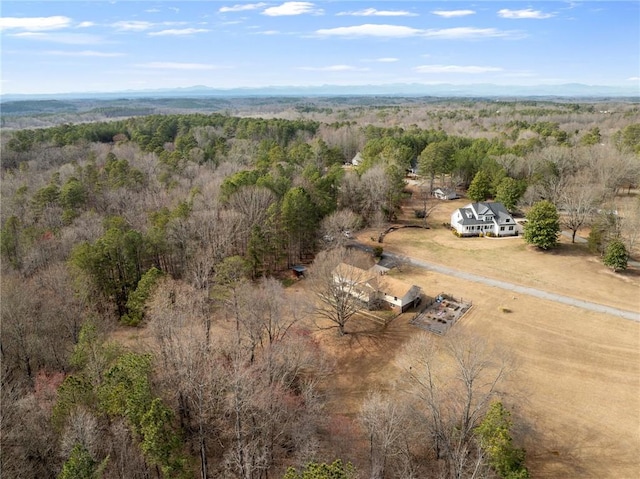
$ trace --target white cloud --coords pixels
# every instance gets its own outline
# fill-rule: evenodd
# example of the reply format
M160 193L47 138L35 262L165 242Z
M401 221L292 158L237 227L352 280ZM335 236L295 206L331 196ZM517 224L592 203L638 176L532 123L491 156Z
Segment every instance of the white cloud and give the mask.
M191 63L169 62L148 62L150 63L138 64L137 66L145 68L154 69L177 70L212 70L220 68L214 65L198 63Z
M77 57L94 57L105 58L118 57L125 56L125 53L115 52L103 52L88 50L82 51L50 51L44 52L48 55L60 56Z
M386 63L391 63L399 61L399 59L398 58L390 57L385 57L381 58L378 58L374 60L375 62Z
M315 4L308 2L286 2L281 5L274 7L270 7L261 12L265 15L270 16L289 16L305 14L320 14L324 12L320 9L316 9Z
M86 28L91 27L95 25L95 23L90 21L82 21L84 22L80 22L77 26L79 28Z
M504 31L493 28L455 27L457 28L437 29L424 30L424 36L432 38L447 39L476 39L485 38L508 37L517 37L522 35L520 33L511 31Z
M69 27L72 21L71 18L64 16L52 16L48 17L8 17L0 18L0 30L16 29L30 31L45 31L59 29Z
M502 9L498 11L498 15L503 18L512 19L545 19L553 17L556 14L550 13L545 13L541 11L529 8L529 9L518 10Z
M414 68L414 70L420 73L452 73L475 74L493 72L503 71L503 69L498 67L484 66L473 66L451 65L422 65Z
M363 25L325 29L317 30L315 33L322 36L357 37L382 37L389 38L393 37L398 38L408 37L420 35L424 31L419 29L403 26L373 24L363 24Z
M150 32L146 35L151 36L181 36L190 35L194 34L199 33L209 32L210 30L206 29L188 28L182 29L171 29L163 30L155 32Z
M145 12L150 13L160 13L161 11L160 9L156 8L153 8L145 10Z
M417 16L418 14L407 11L401 10L378 10L374 8L368 8L362 10L345 12L341 12L337 13L337 16Z
M627 78L627 81L640 81L640 77L636 76L634 77Z
M280 31L276 30L268 30L264 31L254 32L251 34L258 35L276 35L281 33Z
M121 31L134 31L136 32L145 31L153 27L154 25L153 23L144 21L119 21L112 24L111 26Z
M95 45L108 43L103 37L95 35L74 33L60 33L28 32L23 32L10 35L13 37L24 39L74 45Z
M246 11L258 9L265 7L268 4L260 2L262 3L246 4L238 4L228 7L221 7L219 10L220 13L235 12Z
M451 18L472 15L476 13L474 10L465 9L463 10L439 10L433 11L430 13L446 18Z
M334 36L347 38L368 37L395 38L403 38L417 36L439 39L472 39L506 37L517 37L522 34L517 32L503 31L493 28L484 28L462 27L443 29L431 29L425 30L417 29L405 26L393 25L369 24L364 25L317 30L315 33L321 36Z
M298 67L297 69L301 70L310 71L337 72L350 71L368 71L368 68L360 68L348 65L330 65L332 66L318 67Z

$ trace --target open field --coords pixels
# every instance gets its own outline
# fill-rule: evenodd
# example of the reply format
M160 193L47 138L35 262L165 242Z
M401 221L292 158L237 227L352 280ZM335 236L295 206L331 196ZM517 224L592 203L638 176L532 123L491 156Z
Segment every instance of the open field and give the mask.
M640 474L640 323L524 295L510 293L501 289L411 267L389 273L409 283L420 285L429 297L444 292L473 301L473 308L453 327L489 341L514 356L516 372L501 388L503 401L513 413L516 442L527 449L527 464L534 478L637 478ZM430 220L431 230L403 229L386 235L384 249L478 274L633 311L640 311L640 275L633 269L621 275L613 274L595 258L586 253L584 245L572 245L564 240L557 252L543 253L525 245L522 239L456 238L443 225L452 209L466 202L461 200L442 204ZM363 317L356 318L347 325L348 335L339 338L334 330L314 332L323 350L335 361L335 372L320 386L327 399L327 417L346 418L347 424L341 433L353 427L362 403L370 390L378 390L399 395L398 384L405 374L399 363L405 345L416 335L428 335L431 340L441 343L444 339L410 324L413 313L405 313L385 326ZM352 429L352 435L340 439L335 452L365 469L366 444L352 441L363 437ZM121 342L143 344L150 341L146 328L134 334L127 328ZM293 296L305 294L306 284L303 279L286 290ZM358 237L363 241L377 234L372 231L364 231ZM223 320L216 326L225 332L232 325Z
M518 371L503 388L503 400L512 409L518 428L517 441L527 449L527 462L533 477L635 478L640 476L640 323L532 297L505 292L501 289L413 268L396 274L406 281L422 286L427 295L435 295L442 291L473 300L473 308L455 327L486 339L514 355ZM398 230L386 236L383 246L387 250L503 280L632 311L640 311L640 275L632 269L621 275L613 274L579 245L563 242L556 252L543 253L525 245L522 239L456 238L442 225L451 211L467 201L445 202L430 219L431 230L410 229ZM327 390L332 413L355 417L368 391L374 389L393 392L397 381L404 373L396 363L402 348L414 335L428 334L409 324L410 314L404 314L383 328L362 318L347 327L354 333L340 339L330 332L319 333L324 348L335 357L338 366ZM366 230L359 237L364 241L376 234ZM443 341L437 335L431 335L434 341Z

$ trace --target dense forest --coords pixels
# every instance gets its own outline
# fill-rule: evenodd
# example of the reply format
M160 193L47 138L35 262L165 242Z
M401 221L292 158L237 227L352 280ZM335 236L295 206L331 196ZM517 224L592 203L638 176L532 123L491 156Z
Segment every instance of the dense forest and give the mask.
M638 105L620 102L578 103L542 101L435 101L369 100L365 103L315 100L251 103L221 105L220 111L158 114L146 104L134 112L122 105L90 111L103 117L37 128L21 126L53 122L33 114L12 119L3 105L2 143L1 225L2 285L2 475L25 478L272 477L528 477L523 451L512 444L509 431L513 423L494 386L508 369L508 361L492 369L483 367L483 348L453 341L443 350L459 365L465 393L452 398L439 387L437 362L422 349L425 376L415 373L404 389L414 392L402 400L372 391L355 421L359 429L354 433L325 412L323 383L336 365L323 356L306 319L314 315L313 300L291 301L287 293L291 265L312 263L319 252L341 249L343 234L366 227L382 230L393 222L406 195L406 175L423 179L426 200L435 185L454 187L476 201L495 198L513 212L549 201L560 214L563 229L573 232L589 227L589 249L602 257L613 243L636 258L640 247L640 201L618 205L617 198L637 187L640 179L640 128ZM132 348L127 339L128 328L145 329L145 348ZM363 161L353 167L350 160L359 152Z

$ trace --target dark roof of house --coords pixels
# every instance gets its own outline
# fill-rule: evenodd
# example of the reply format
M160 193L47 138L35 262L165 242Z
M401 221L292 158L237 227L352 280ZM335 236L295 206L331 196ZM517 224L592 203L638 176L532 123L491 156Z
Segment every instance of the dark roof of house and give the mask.
M459 210L462 215L462 219L458 223L462 225L481 225L489 223L489 221L485 221L480 219L477 219L473 213L472 208L460 208Z
M302 273L306 271L306 267L302 265L295 265L291 267L291 269L299 273Z
M502 203L496 202L481 202L479 203L473 203L469 205L477 211L479 215L493 214L500 222L507 219L512 219L512 216L508 212Z
M493 215L498 223L515 222L502 203L492 202L480 202L476 203L471 203L459 209L463 219L457 222L462 225L481 225L491 223L493 223L493 220L482 220L477 218L477 216Z

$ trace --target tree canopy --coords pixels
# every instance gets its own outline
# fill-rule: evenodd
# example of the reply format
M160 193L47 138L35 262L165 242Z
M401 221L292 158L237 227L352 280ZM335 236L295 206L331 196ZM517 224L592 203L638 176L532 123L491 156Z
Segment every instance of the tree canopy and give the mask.
M607 246L603 258L603 263L615 272L627 269L629 256L626 248L623 242L619 240L612 240Z
M557 245L560 228L559 217L556 206L550 202L545 200L534 204L526 216L526 223L524 226L524 238L526 242L535 246L543 250L547 250Z

